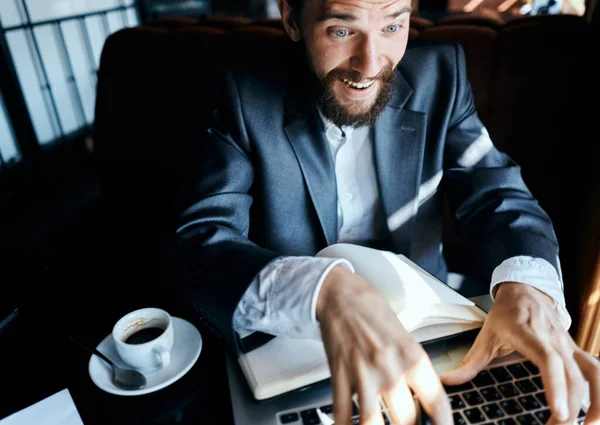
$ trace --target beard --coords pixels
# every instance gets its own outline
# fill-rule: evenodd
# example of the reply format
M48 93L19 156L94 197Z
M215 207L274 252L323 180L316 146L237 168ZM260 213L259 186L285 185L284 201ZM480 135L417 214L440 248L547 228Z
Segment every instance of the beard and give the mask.
M388 65L373 79L380 84L379 92L373 105L367 111L356 113L352 113L349 107L340 104L336 97L334 90L335 83L339 81L343 84L343 78L357 82L363 81L364 77L359 72L351 70L334 69L328 73L326 77L321 81L318 90L317 103L323 115L338 127L347 126L357 127L373 125L392 97L393 85L396 75L391 66ZM358 101L354 101L355 106L360 107L362 102Z

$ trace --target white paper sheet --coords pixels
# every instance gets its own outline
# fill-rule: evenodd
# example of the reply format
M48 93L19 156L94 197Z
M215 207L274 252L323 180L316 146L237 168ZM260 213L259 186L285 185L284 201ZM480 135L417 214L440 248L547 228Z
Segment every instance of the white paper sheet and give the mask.
M0 425L29 425L33 424L40 425L84 425L71 396L68 389L64 389L2 420L0 420Z

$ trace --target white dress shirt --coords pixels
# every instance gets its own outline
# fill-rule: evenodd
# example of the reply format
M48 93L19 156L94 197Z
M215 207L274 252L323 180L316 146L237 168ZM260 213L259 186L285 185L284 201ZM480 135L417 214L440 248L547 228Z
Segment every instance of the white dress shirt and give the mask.
M254 279L240 301L234 314L233 327L243 338L255 331L301 338L320 338L320 331L315 312L319 290L329 271L336 265L343 265L354 272L353 264L343 259L289 256L279 258L268 264ZM321 115L327 139L334 162L337 187L338 225L338 242L355 243L384 239L386 232L386 220L382 210L376 178L370 127L338 127ZM572 321L566 309L560 272L544 259L520 256L507 259L494 270L490 287L490 295L494 298L498 283L514 281L530 284L554 299L561 323L567 330Z

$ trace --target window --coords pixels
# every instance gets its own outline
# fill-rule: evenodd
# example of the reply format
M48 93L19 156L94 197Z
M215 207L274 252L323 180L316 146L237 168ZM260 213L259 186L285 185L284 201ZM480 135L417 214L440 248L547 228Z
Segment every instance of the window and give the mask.
M3 100L0 93L0 169L4 168L6 164L19 159L19 153L17 149L13 132L5 108Z
M139 22L134 0L1 0L0 5L0 18L29 112L40 144L46 144L77 131L84 130L93 122L97 73L102 48L107 37L112 33L128 26L136 26Z

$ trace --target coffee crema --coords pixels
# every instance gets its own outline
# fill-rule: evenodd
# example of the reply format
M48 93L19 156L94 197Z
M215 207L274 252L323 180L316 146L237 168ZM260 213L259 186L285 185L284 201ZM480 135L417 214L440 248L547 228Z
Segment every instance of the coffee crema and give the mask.
M137 345L138 344L142 344L153 340L160 336L165 330L164 328L154 327L147 327L149 328L144 328L137 331L128 336L124 341L125 343Z

